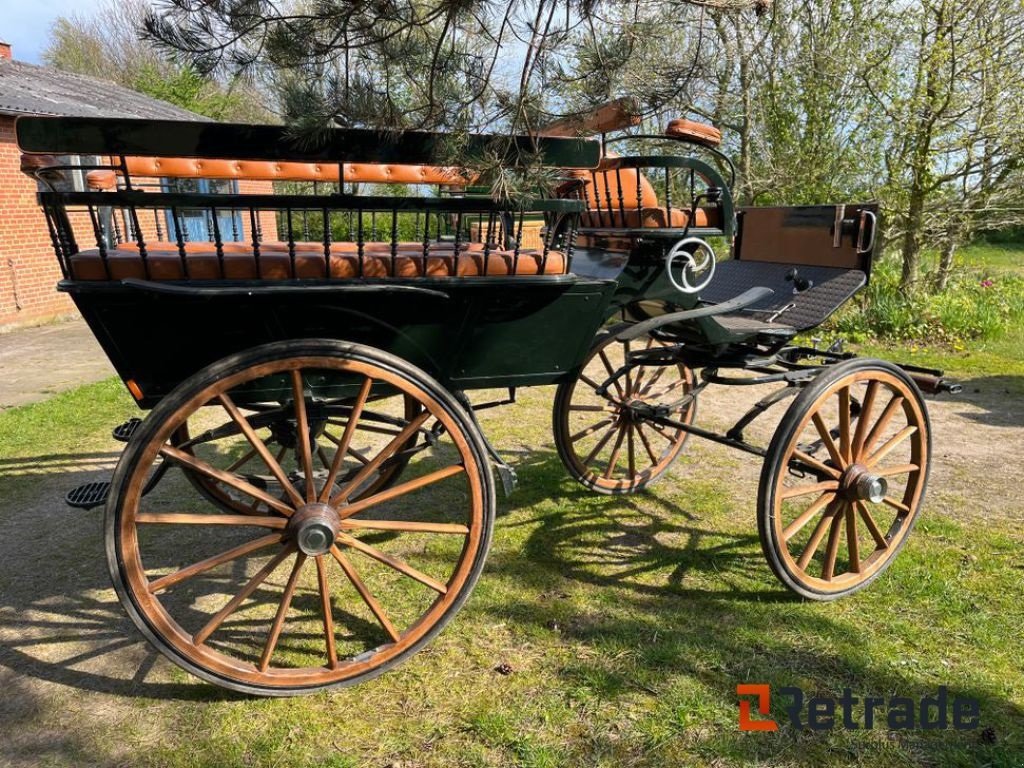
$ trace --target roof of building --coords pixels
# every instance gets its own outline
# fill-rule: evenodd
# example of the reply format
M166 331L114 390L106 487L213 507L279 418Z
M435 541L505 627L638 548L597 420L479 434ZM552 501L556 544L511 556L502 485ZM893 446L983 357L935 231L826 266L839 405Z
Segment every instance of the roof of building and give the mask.
M104 117L207 121L209 118L104 80L0 57L0 115L46 115L84 117Z

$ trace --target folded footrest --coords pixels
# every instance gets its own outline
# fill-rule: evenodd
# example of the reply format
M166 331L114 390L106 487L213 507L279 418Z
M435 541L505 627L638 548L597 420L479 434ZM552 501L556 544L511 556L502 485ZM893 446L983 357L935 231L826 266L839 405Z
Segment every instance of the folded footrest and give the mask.
M88 510L105 504L110 490L111 482L90 482L76 487L66 494L65 501L69 506Z
M128 442L136 430L142 422L141 418L133 417L113 428L112 437L116 440L123 442Z

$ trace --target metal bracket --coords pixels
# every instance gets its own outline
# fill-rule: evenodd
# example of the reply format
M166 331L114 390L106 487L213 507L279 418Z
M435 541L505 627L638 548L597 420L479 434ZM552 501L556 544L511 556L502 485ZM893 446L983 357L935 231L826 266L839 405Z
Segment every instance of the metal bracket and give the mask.
M845 215L845 204L838 204L836 207L833 234L833 248L840 248L842 245L842 236L843 222Z

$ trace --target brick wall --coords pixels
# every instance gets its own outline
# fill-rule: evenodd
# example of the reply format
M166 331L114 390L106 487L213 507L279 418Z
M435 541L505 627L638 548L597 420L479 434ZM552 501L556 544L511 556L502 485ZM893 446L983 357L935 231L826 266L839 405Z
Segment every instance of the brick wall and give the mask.
M56 293L55 284L62 276L52 249L44 217L35 199L37 189L35 181L20 172L20 154L15 141L13 117L0 116L0 327L29 323L71 313L75 310L67 295Z
M14 118L0 115L0 329L47 320L74 312L74 305L67 296L56 291L55 286L62 275L52 249L44 217L36 201L37 182L20 172L20 152L17 148L14 131ZM92 230L85 217L75 217L75 232L81 248L94 247ZM278 239L275 213L271 211L261 211L259 215L263 237L266 241ZM272 193L272 182L242 181L238 186L241 193ZM152 211L139 211L144 238L151 241L156 236L154 219ZM248 217L243 215L243 237L250 239ZM165 240L173 239L164 225L162 235Z

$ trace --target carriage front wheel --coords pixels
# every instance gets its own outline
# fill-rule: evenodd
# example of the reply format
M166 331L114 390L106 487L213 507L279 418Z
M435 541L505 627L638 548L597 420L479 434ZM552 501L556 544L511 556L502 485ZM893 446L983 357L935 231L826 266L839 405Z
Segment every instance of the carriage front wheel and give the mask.
M786 586L807 599L830 600L855 592L877 578L902 548L918 516L928 478L931 438L925 402L913 380L897 366L878 360L856 359L833 365L807 385L787 410L769 447L761 475L758 499L758 525L763 551L775 575Z
M393 355L368 347L324 339L268 344L225 358L186 380L158 404L132 438L117 467L106 512L106 542L109 566L117 594L135 624L155 647L184 669L223 687L259 695L292 695L355 683L374 676L405 659L432 639L465 602L483 566L494 518L494 487L483 442L472 420L455 399L427 374ZM210 500L183 472L169 471L152 491L142 495L146 481L163 461L206 477L252 503L236 510ZM317 462L317 422L329 419L343 422L326 467ZM283 453L267 447L283 421L294 427L296 451ZM382 469L402 464L402 481L385 489L376 484ZM185 450L175 438L186 425L192 441ZM254 450L258 456L243 467L239 460ZM419 408L405 407L411 397Z
M657 352L668 345L650 336L623 342L615 338L629 324L621 324L599 333L576 380L559 384L553 408L553 432L559 456L571 476L590 490L606 494L630 494L643 490L661 477L678 457L688 439L688 432L679 428L655 423L648 418L655 411L677 423L690 425L696 416L696 400L692 393L696 383L693 371L670 355L661 362L655 363ZM638 359L625 371L622 366L634 354L645 355L650 362Z

